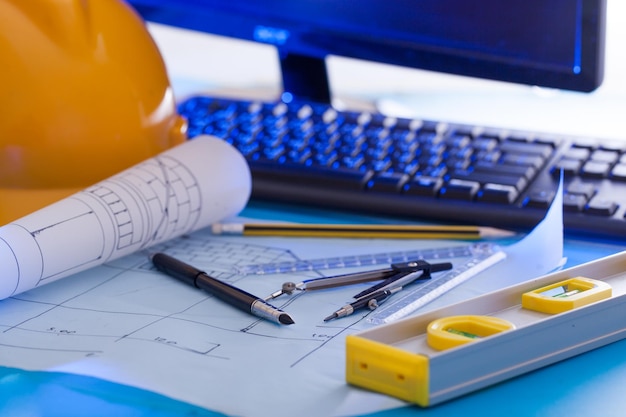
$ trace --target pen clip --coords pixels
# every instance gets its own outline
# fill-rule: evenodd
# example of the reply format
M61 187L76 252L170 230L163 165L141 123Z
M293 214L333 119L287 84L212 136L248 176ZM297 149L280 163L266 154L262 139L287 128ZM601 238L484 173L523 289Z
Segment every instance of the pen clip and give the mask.
M377 291L378 291L407 276L421 271L419 270L415 270L413 271L409 270L405 270L398 273L356 294L353 298L359 299ZM430 274L425 275L423 271L419 276L416 276L414 280L424 280L430 278Z
M355 295L354 298L360 298L367 295L384 288L405 277L410 274L422 271L421 275L415 277L411 282L419 280L426 280L431 278L431 273L450 269L452 268L452 264L448 262L432 264L423 260L415 260L402 263L391 264L391 268L398 272L390 277L371 287ZM403 285L407 285L409 283L404 281Z
M422 260L416 260L400 263L396 263L389 265L392 269L398 272L415 272L420 270L429 271L431 266L431 264L426 261Z

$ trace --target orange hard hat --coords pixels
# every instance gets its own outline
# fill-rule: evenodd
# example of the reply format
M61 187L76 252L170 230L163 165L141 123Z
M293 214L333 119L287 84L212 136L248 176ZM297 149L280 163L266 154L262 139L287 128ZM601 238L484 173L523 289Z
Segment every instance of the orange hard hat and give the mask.
M104 179L179 143L186 139L186 122L177 114L173 93L162 57L143 21L132 8L121 0L0 0L0 54L2 58L0 120L0 226Z

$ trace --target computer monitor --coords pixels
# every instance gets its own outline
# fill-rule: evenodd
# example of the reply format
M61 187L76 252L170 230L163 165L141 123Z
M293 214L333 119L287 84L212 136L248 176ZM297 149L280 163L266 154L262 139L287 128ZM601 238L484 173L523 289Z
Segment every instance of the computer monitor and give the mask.
M332 101L325 58L332 55L488 79L569 90L591 92L601 84L603 76L606 0L309 0L129 0L130 4L148 21L272 45L277 48L281 66L284 91L295 98L324 102Z

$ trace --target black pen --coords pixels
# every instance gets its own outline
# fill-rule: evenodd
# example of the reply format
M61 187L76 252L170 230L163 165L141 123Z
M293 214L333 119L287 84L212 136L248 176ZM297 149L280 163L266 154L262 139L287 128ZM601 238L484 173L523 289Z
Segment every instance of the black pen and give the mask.
M353 314L357 309L366 308L373 310L378 307L379 303L381 303L393 294L401 290L403 287L395 287L393 288L379 291L372 293L360 298L353 302L342 307L329 316L324 319L325 322L338 318L347 316Z
M194 267L168 255L163 253L157 253L152 255L151 259L156 268L169 275L193 286L207 291L219 299L241 310L262 318L281 324L289 325L294 323L293 319L288 314L266 302L262 299L231 285L211 277L203 271L199 270Z

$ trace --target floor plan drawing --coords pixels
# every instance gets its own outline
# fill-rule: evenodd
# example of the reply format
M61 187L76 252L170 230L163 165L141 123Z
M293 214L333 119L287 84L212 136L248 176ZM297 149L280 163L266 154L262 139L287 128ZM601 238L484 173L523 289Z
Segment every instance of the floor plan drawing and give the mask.
M329 256L337 251L329 247L319 249L315 242L305 240L287 247L272 238L255 239L214 237L205 229L157 245L153 247L7 299L0 302L0 365L88 374L164 393L192 402L204 397L202 406L220 411L226 407L226 392L235 388L246 373L285 375L271 381L284 381L276 393L302 388L330 377L339 389L343 390L343 334L362 325L365 314L359 314L331 324L323 322L323 317L350 299L359 289L350 287L308 294L300 293L279 298L273 304L293 315L296 324L287 328L243 313L201 291L181 283L155 270L148 258L151 251L162 251L182 259L214 276L260 296L266 296L279 288L285 280L322 276L319 272L311 271L290 275L238 275L234 266L252 262L256 263L298 260L304 256ZM242 389L260 415L276 400L262 386L268 382L259 377ZM215 386L214 392L199 395L199 386ZM397 249L407 247L408 242L396 242ZM198 369L193 375L188 375L188 369ZM242 414L250 415L251 410L241 409ZM356 245L354 250L369 250ZM157 377L167 373L168 378Z

